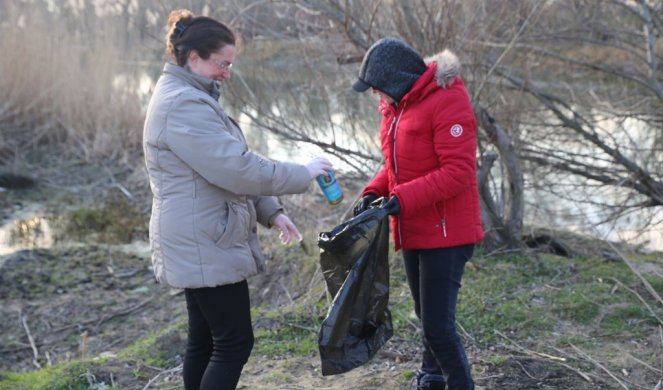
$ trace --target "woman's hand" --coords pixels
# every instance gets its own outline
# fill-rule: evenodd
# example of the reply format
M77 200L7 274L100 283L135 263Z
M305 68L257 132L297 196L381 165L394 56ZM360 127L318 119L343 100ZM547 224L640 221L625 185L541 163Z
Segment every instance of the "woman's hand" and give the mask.
M326 170L332 170L332 165L326 158L322 157L315 157L306 164L311 180L320 175L326 175Z
M291 221L289 217L282 213L279 213L272 222L272 225L276 226L281 232L279 236L282 244L287 245L294 239L301 242L302 237L295 224Z
M381 208L386 209L389 215L396 215L400 214L401 206L400 208L400 203L397 197L394 194Z
M373 194L369 193L360 199L353 209L353 216L357 216L367 209L370 204L377 199L377 196Z

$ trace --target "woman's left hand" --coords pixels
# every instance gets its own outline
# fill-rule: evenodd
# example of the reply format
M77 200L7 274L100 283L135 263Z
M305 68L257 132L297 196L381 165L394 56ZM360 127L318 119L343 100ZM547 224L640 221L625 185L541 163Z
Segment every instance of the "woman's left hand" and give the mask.
M278 228L281 232L279 236L282 244L287 245L294 239L301 242L302 237L295 224L291 221L289 217L282 213L281 213L276 216L272 222L272 224Z

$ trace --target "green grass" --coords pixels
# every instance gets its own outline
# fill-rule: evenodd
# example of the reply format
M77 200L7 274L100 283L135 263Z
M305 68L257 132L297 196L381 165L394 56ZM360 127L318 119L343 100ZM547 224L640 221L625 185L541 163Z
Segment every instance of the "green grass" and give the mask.
M129 361L138 361L151 366L165 369L174 365L174 359L177 354L183 355L185 347L186 333L186 323L183 322L170 329L164 329L157 331L152 334L142 338L131 345L118 352L117 357L122 360Z
M412 324L419 326L419 321L416 317L413 307L413 302L408 290L403 288L392 288L389 307L392 317L392 324L394 329L394 333L404 338L409 339L419 340L419 335L412 331Z
M254 333L255 341L252 353L270 357L284 356L288 355L293 356L307 356L312 354L318 350L318 345L317 340L320 323L316 315L312 316L302 311L298 311L286 313L275 311L262 312L258 310L254 310L252 314L254 318L260 317L262 322L268 323L265 326L254 329Z
M663 295L663 278L656 278L650 275L643 275L644 278L652 287L659 295ZM658 262L660 263L661 261L659 258Z
M580 286L577 288L568 288L561 291L552 292L548 294L548 299L551 304L551 312L556 315L561 319L573 321L583 325L589 325L598 315L600 311L600 307L598 303L590 299L591 293L588 289L581 288L585 286Z
M602 325L603 330L610 334L619 334L624 332L625 328L630 328L630 332L637 336L641 336L644 329L643 325L649 324L651 326L656 324L656 322L651 316L649 312L644 309L641 305L629 304L623 307L615 307L603 318Z
M552 255L529 257L522 255L494 256L484 257L479 249L472 262L474 266L466 267L457 309L457 320L476 341L483 344L489 344L501 341L498 332L520 340L543 338L556 339L563 344L583 344L575 336L555 334L556 329L561 325L591 330L598 335L629 335L636 336L657 322L632 293L623 288L615 289L616 279L632 288L642 289L641 283L623 262L610 262L597 258L564 258ZM418 341L420 336L412 331L412 325L421 326L412 309L412 302L398 254L392 259L390 303L395 332L399 337ZM652 280L655 289L663 289L661 280Z
M566 347L570 345L575 345L581 347L590 347L595 344L595 340L590 338L583 334L573 333L575 334L562 334L558 335L553 341L556 347Z
M90 385L88 363L79 362L70 363L47 367L36 371L21 373L0 373L0 390L42 390L46 389L53 390L79 390L96 389Z
M147 227L145 219L138 209L123 198L112 200L102 208L95 208L84 206L76 208L65 214L59 222L63 225L60 235L67 238L82 241L93 239L97 242L110 243L127 243L136 238L146 239L147 235Z
M615 289L615 279L632 288L641 288L641 283L622 262L607 262L597 258L563 258L551 255L543 255L537 259L520 256L483 257L479 253L473 261L478 266L477 270L467 267L459 298L457 319L479 343L491 343L496 341L496 331L521 339L533 338L551 338L556 324L564 323L577 327L588 327L598 334L625 334L636 335L648 326L655 324L654 319L633 294L622 288Z
M494 365L498 365L503 364L509 360L509 358L505 356L497 355L489 355L484 358L484 359L486 363Z
M286 324L283 327L271 329L260 329L255 332L255 343L253 352L268 357L291 355L301 356L310 354L317 350L317 335L311 331L302 329Z

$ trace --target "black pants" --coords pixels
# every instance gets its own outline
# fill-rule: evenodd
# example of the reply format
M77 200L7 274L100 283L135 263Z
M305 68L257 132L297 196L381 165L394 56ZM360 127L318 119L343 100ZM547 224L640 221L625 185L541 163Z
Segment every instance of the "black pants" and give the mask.
M447 388L451 390L464 389L475 389L464 348L456 331L456 305L465 263L473 256L474 244L456 247L422 250L404 250L403 255L406 272L414 303L415 312L422 322L424 348L423 353L422 372L447 376Z
M247 361L253 346L254 340L250 314L250 304L248 286L246 280L238 283L210 288L185 289L188 315L188 342L183 367L184 386L186 390L232 390L236 388L243 366Z

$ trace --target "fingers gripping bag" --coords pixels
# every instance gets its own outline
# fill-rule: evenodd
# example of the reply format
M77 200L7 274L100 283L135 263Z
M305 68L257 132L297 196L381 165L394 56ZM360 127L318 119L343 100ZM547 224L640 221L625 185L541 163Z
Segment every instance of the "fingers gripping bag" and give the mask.
M391 315L388 308L389 292L389 265L388 261L389 237L389 221L387 211L379 207L385 201L381 198L374 202L368 210L336 227L329 232L319 233L318 245L320 249L320 264L328 290L333 300L326 317L322 322L318 340L323 375L332 375L347 372L369 361L393 334Z

